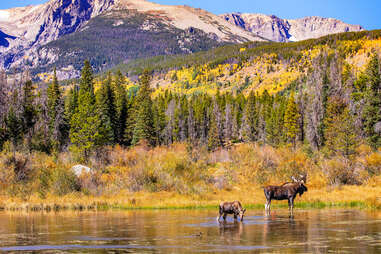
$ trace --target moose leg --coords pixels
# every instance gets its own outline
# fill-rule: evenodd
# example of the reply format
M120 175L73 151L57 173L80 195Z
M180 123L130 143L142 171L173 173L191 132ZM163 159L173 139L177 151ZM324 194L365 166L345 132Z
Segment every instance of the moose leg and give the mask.
M223 220L226 221L227 214L225 212L223 215Z
M270 199L266 201L265 209L268 214L270 214L271 207L270 209L271 201L271 199Z
M221 205L219 208L219 216L217 216L217 221L219 222L223 212L222 209Z
M293 208L294 198L292 197L290 198L289 199L289 209L292 217L293 213Z
M238 214L234 213L234 220L237 220L237 215Z

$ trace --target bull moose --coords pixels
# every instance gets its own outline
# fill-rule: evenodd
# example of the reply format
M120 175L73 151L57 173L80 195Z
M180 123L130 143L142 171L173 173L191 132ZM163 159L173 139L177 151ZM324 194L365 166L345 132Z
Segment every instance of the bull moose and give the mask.
M244 214L246 210L247 209L244 209L239 201L234 201L232 202L221 202L219 206L219 216L217 217L217 221L220 221L221 216L223 215L224 222L226 219L227 214L233 214L234 216L235 221L239 215L241 221L243 221Z
M271 199L279 200L283 200L288 199L288 203L289 209L291 213L293 212L294 200L298 193L301 197L303 193L308 191L308 190L305 184L306 182L306 175L300 175L300 179L296 179L293 175L292 178L293 182L287 182L285 183L280 186L268 186L264 187L264 193L266 198L265 211L270 212Z

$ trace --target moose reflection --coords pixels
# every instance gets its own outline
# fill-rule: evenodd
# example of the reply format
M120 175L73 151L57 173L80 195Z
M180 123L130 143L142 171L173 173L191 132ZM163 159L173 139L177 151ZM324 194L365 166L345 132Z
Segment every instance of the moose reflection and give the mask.
M308 190L306 186L305 187L306 179L306 175L300 175L300 179L296 179L293 175L292 178L293 182L289 182L285 183L280 186L268 186L264 187L264 192L266 199L265 209L269 214L270 212L271 199L280 200L288 200L288 204L291 215L293 212L294 200L297 194L301 195Z

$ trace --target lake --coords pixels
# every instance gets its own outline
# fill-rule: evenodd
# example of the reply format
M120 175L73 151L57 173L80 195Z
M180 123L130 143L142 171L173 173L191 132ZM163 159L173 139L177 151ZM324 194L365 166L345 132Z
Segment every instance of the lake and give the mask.
M217 223L216 218L217 210L147 210L92 212L63 212L53 213L0 212L0 252L17 253L158 253L312 253L381 253L381 211L332 209L310 210L295 209L293 218L289 217L288 211L284 209L273 209L270 216L266 216L262 210L248 210L243 222L234 222L230 216L226 223Z

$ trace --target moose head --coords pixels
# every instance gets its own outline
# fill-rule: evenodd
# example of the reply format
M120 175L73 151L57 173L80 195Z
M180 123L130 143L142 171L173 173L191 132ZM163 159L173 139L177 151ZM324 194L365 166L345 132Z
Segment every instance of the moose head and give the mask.
M308 189L305 184L306 184L307 178L307 174L303 174L305 175L300 174L298 180L295 176L291 176L291 178L297 185L298 183L297 194L298 192L300 197L303 193L308 191Z

